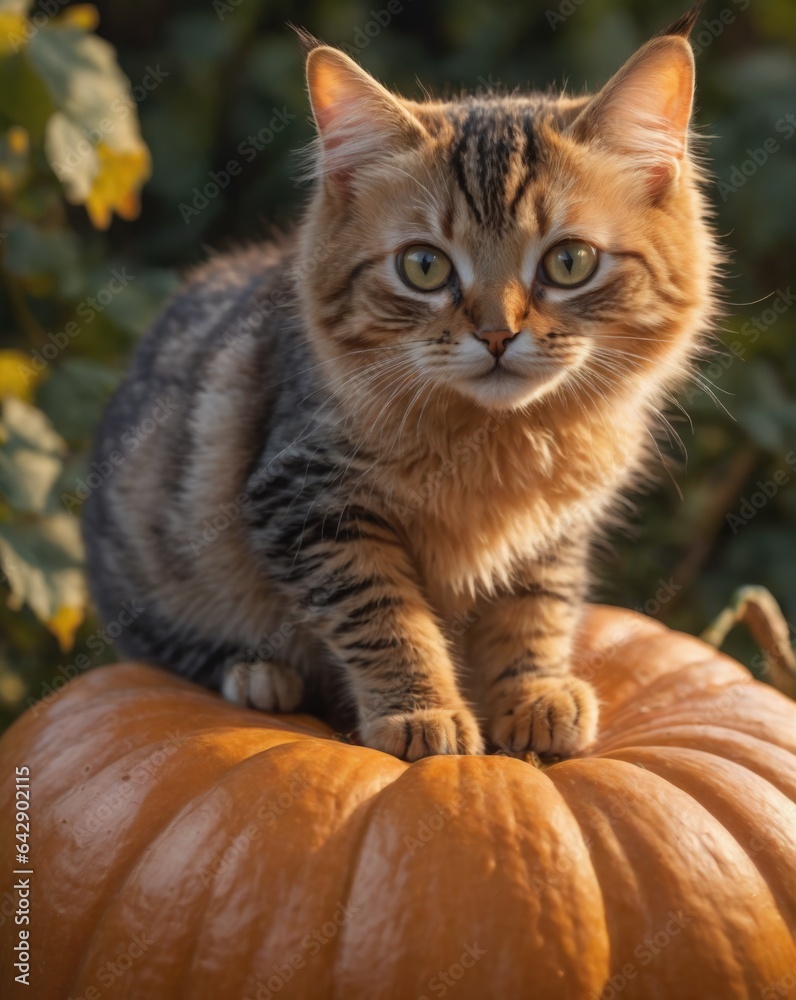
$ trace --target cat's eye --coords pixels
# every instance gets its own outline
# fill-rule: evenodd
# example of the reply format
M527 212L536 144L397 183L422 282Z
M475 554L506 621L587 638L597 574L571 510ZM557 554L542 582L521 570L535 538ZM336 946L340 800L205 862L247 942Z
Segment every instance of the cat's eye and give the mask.
M598 261L598 255L596 249L584 241L570 240L558 244L550 249L544 256L542 260L543 273L548 282L563 287L574 287L584 283L592 276L596 269Z
M453 270L451 262L446 255L432 247L421 245L413 245L402 251L397 258L398 271L405 283L414 288L424 291L433 291L439 289L448 282Z

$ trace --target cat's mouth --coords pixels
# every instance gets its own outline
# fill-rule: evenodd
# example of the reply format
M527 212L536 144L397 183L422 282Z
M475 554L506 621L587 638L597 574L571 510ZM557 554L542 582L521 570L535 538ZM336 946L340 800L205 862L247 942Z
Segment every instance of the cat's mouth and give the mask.
M524 369L522 371L501 359L497 359L491 367L477 377L482 379L509 378L526 378L528 373Z
M502 357L497 359L487 368L472 377L477 381L498 383L511 380L519 380L532 384L550 377L557 371L558 367L545 361L537 360L530 366L527 362L520 364Z
M554 388L565 374L562 366L542 361L520 364L501 358L479 372L471 375L462 387L466 394L474 398L483 405L500 410L524 405Z

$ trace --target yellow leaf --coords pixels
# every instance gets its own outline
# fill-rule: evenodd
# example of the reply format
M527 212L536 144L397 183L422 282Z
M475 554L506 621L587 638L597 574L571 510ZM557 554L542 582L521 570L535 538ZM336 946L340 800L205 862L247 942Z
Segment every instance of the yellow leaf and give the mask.
M47 627L57 639L62 653L68 652L74 644L74 636L77 629L84 619L84 609L79 607L64 606L60 607L56 614L45 623Z
M0 11L0 56L18 53L27 42L28 26L25 16L17 13Z
M92 4L76 4L64 10L54 23L58 27L74 27L89 31L95 30L99 23L99 14L97 8Z
M86 208L94 228L103 229L108 228L114 211L121 217L127 220L135 219L140 211L139 191L142 185L150 177L151 165L148 151L144 145L135 150L114 150L103 142L99 142L96 147L100 165L99 170L92 182L92 186L86 201Z
M20 676L8 670L3 670L0 674L0 704L4 704L7 707L15 707L21 702L26 692L26 687Z
M6 135L6 139L9 150L15 157L26 157L29 150L29 135L26 129L21 126L14 125L9 128Z
M0 350L0 398L13 396L26 402L31 402L34 390L40 378L41 373L36 371L31 365L31 357L23 352L15 350Z

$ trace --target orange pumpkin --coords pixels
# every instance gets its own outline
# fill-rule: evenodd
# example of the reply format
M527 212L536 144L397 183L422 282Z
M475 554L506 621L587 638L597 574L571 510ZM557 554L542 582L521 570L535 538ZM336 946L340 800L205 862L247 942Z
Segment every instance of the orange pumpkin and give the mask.
M542 768L502 756L429 758L411 765L338 739L310 717L273 717L229 706L214 695L149 666L123 665L89 672L48 704L21 717L0 743L2 873L1 994L49 1000L117 998L220 1000L424 998L542 1000L734 998L796 996L796 705L702 642L627 611L592 607L581 632L578 673L594 682L604 703L600 741L588 755ZM17 766L30 767L30 988L16 985L12 961L20 927L10 915L18 900L11 852L14 836L13 777Z

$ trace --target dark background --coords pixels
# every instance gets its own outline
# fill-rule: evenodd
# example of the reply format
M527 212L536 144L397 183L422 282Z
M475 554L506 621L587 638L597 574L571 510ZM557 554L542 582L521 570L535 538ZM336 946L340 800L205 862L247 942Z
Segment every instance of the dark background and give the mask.
M110 0L98 4L98 34L113 44L124 73L144 97L136 105L143 138L151 153L153 169L137 220L116 219L105 233L94 230L81 206L66 205L40 151L41 139L7 91L0 103L0 133L21 122L30 128L32 167L24 188L7 192L0 173L3 250L0 304L4 348L30 353L48 330L61 329L87 294L105 284L110 266L126 266L137 278L47 369L29 398L66 442L60 491L80 479L92 428L136 341L186 266L234 243L263 238L271 225L290 227L305 200L294 155L311 137L299 44L286 22L303 26L328 43L343 46L380 80L408 96L475 88L568 86L574 92L599 87L641 43L683 13L683 3L639 0L589 0L503 5L465 0L433 3L405 0L391 16L384 0L311 2ZM697 128L705 136L715 182L710 189L718 229L730 254L725 285L726 314L717 356L701 370L718 404L695 381L679 398L689 417L673 409L672 422L683 441L688 460L671 448L678 466L650 497L640 497L633 534L619 538L599 568L598 599L645 610L686 631L701 633L741 585L760 582L772 590L789 619L796 619L796 311L789 299L796 249L796 127L788 134L787 115L796 113L796 7L793 0L709 2L694 32L698 69ZM45 628L11 581L0 585L0 707L7 720L50 689L45 686L83 655L79 669L111 658L91 617ZM0 493L0 527L10 546L39 523ZM195 194L235 160L241 169L205 208ZM248 162L239 145L274 121L286 125ZM736 632L726 647L750 663L755 648ZM79 591L80 552L70 552L68 586ZM46 583L53 555L39 558ZM24 557L35 562L37 546L31 543Z

